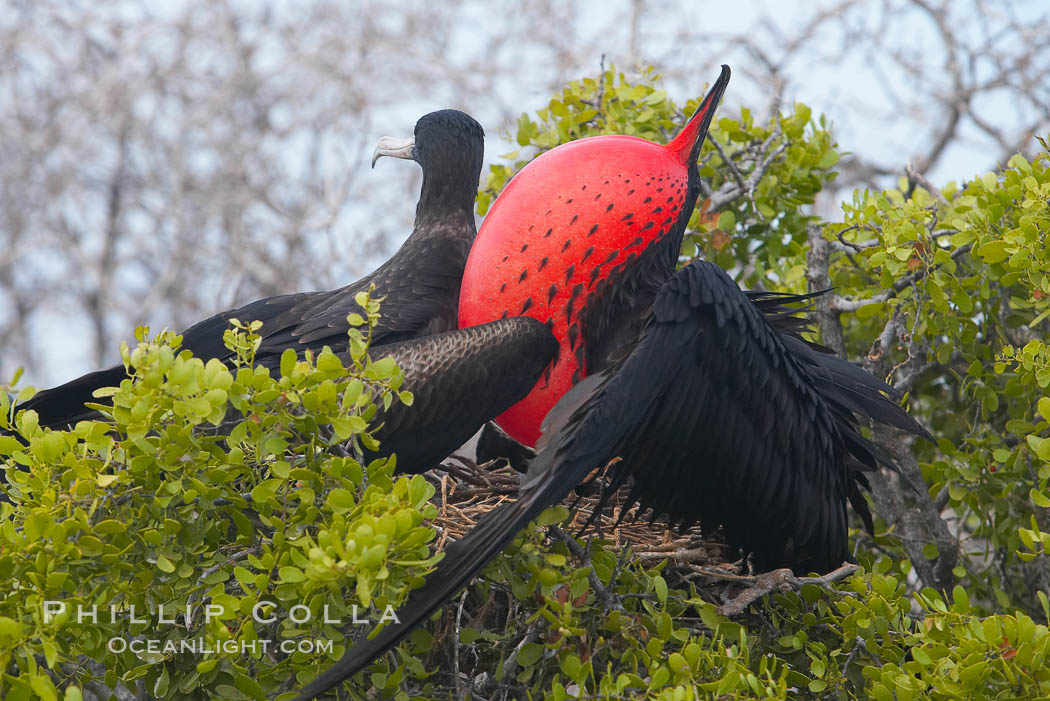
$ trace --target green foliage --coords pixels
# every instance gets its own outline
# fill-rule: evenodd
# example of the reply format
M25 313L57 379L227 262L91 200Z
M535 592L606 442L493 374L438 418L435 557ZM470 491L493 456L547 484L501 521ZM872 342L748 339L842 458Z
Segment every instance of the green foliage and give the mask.
M928 353L942 370L916 391L928 423L939 438L940 455L922 466L932 494L945 492L948 507L959 517L964 560L955 574L987 612L1001 606L1039 610L1023 565L1045 549L1050 487L1050 398L1050 353L1036 329L1045 329L1050 307L1046 233L1050 227L1050 158L1045 152L1030 162L1017 154L1000 173L987 173L959 188L953 185L933 194L919 187L906 198L906 185L880 193L859 192L845 209L845 222L826 226L825 236L857 249L835 269L842 274L835 281L863 301L848 327L847 338L871 339L894 313L906 318L913 352ZM999 567L987 567L988 557L998 561Z
M725 617L691 585L668 586L663 565L648 569L615 552L611 543L597 539L570 549L563 534L545 545L546 528L531 528L520 535L474 586L472 609L488 610L488 625L459 629L461 672L468 678L489 677L478 692L509 684L523 697L563 699L585 697L609 698L686 699L717 697L796 698L803 689L812 698L1036 698L1050 694L1050 629L1022 613L979 618L963 587L956 587L950 599L929 588L911 596L902 581L889 574L890 558L881 558L873 570L832 586L804 585L800 591L771 595L758 618L743 625ZM415 663L435 672L423 694L442 697L441 689L451 689L448 652L437 662L431 638L414 653L431 655L429 664ZM405 659L379 662L372 667L371 683L383 682ZM549 510L536 524L558 523L567 513L563 508ZM591 582L592 567L600 589Z
M73 431L41 430L34 412L20 412L15 422L29 444L4 436L2 448L22 470L7 470L18 505L3 504L0 528L0 570L5 576L0 612L0 693L5 699L56 698L98 677L108 686L141 684L155 698L265 698L295 676L313 677L319 664L340 653L351 618L379 620L388 605L396 606L433 563L428 544L434 533L422 521L433 516L432 487L421 476L392 478L393 459L364 464L343 446L376 446L367 426L378 405L412 398L400 390L402 375L389 357L373 362L367 355L369 336L378 317L379 303L364 296L359 301L369 318L354 317L349 365L328 349L299 358L291 349L280 358L279 375L254 365L258 323L234 325L224 338L235 359L230 368L215 359L204 362L179 349L180 337L165 332L152 339L140 328L137 347L121 349L130 378L98 395L111 398L113 407L98 405L106 420L79 422ZM197 654L179 647L187 642L217 652ZM97 610L97 620L78 621L78 610ZM129 643L153 640L156 649L136 650ZM311 650L312 641L332 641L331 650ZM102 663L94 667L77 663L84 658ZM6 405L0 427L8 427Z
M1050 689L1050 671L1045 667L1050 648L1050 630L1024 614L977 617L964 588L956 586L949 601L935 590L926 589L910 598L900 580L889 575L874 573L856 576L831 590L807 584L799 593L773 597L770 621L782 635L775 643L777 654L807 679L795 682L812 692L859 698L891 699L938 698L1033 698L1045 695ZM886 558L877 563L877 570L888 571L891 562ZM914 615L917 602L921 620Z

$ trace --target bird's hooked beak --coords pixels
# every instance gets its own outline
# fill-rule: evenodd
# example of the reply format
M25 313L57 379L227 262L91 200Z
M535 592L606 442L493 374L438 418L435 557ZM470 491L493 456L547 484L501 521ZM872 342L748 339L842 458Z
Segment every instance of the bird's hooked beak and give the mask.
M403 139L397 139L387 136L383 136L379 141L374 151L371 164L374 169L376 161L382 156L388 156L412 160L414 157L414 137Z

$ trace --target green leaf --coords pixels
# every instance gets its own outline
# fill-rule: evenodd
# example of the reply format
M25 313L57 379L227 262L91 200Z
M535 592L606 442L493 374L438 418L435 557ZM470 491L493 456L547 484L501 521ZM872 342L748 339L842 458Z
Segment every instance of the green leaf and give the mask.
M98 535L109 535L119 533L123 533L126 529L126 525L113 519L107 519L96 524L93 530Z
M0 641L5 641L5 647L14 647L10 643L19 640L23 634L23 628L21 623L9 617L0 616Z
M1010 256L1006 242L999 240L992 240L980 246L975 252L987 263L992 264L998 263Z
M536 524L540 526L546 526L560 523L569 517L569 513L568 509L562 506L558 506L548 508L537 517Z
M50 678L43 674L35 673L30 678L30 685L43 701L58 701L57 690Z
M1037 405L1039 414L1046 420L1050 422L1050 397L1041 397L1038 401Z
M661 89L657 89L648 95L643 101L644 104L655 107L667 99L667 94L665 90Z
M834 150L827 150L821 158L816 167L822 170L826 170L837 164L840 159L840 156L838 152Z
M658 601L662 604L666 604L667 600L668 589L666 581L659 574L653 577L654 588Z
M281 376L287 377L291 376L298 359L295 350L291 348L287 348L282 353L280 363L280 372Z
M861 321L876 317L882 314L886 304L885 302L877 302L875 303L865 304L857 308L855 315Z
M170 679L167 667L165 665L162 669L153 686L153 696L157 698L162 698L167 695L169 687Z
M366 430L367 426L366 422L359 416L354 415L347 417L332 417L331 424L339 440L344 441L352 436L360 433Z
M1050 461L1050 439L1042 438L1031 434L1026 437L1027 442L1039 458L1042 460Z
M542 656L544 648L541 644L529 642L524 644L518 651L517 660L519 666L525 667L529 667L535 664Z
M279 576L282 581L293 583L301 582L305 580L305 576L300 568L289 566L284 566L279 568Z
M236 688L250 697L254 699L266 699L266 693L260 685L252 678L244 674L238 674L234 683Z
M11 455L12 453L21 451L23 447L22 443L17 439L12 436L0 435L0 456L4 456Z
M343 488L336 488L331 491L326 498L326 505L336 513L344 513L352 509L356 506L356 501L352 492Z
M378 379L383 379L389 377L393 374L397 367L395 359L391 356L385 356L373 362L372 369Z

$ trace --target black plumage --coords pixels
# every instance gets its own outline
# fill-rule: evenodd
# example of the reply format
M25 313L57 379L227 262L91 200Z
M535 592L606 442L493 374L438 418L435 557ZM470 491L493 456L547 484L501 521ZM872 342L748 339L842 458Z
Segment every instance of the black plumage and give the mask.
M684 526L699 522L706 532L722 527L731 545L752 556L758 569L790 567L800 571L828 571L848 559L846 501L851 501L868 523L871 519L859 487L868 485L864 472L876 469L881 454L859 431L854 412L922 434L920 425L880 392L891 388L799 337L797 319L783 314L781 304L801 299L790 297L749 299L718 265L697 261L678 272L659 293L639 340L625 357L579 389L577 412L552 411L544 434L551 437L529 477L529 485L557 466L558 481L584 478L589 470L620 457L609 473L612 490L633 477L627 501Z
M512 468L520 472L526 472L530 460L535 457L535 450L519 443L509 436L493 422L488 422L483 428L479 436L476 448L476 459L479 464L484 464L493 460L503 460Z

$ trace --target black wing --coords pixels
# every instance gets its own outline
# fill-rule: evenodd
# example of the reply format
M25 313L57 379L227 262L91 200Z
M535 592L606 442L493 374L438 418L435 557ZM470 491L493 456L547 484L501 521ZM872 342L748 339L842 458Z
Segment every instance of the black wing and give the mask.
M353 311L361 311L353 300L359 288L356 284L329 292L291 294L261 299L238 308L219 313L197 323L182 332L182 347L204 360L216 358L226 362L232 357L223 342L223 335L233 318L245 322L260 321L264 324L257 332L263 337L256 356L257 364L273 368L279 367L280 356L285 348L320 350L326 343L339 353L347 348L347 315ZM94 390L119 385L127 376L124 365L115 365L82 376L61 385L41 391L17 407L37 411L42 426L57 429L69 428L82 420L98 419L98 413L84 407L85 403L104 401L92 397ZM312 324L313 343L304 342L295 332L304 323ZM389 323L381 322L376 329L379 339L390 335ZM327 330L319 335L320 324Z
M374 285L373 298L384 298L379 322L373 331L373 346L380 346L456 329L457 324L458 292L467 255L474 236L473 220L452 224L443 222L417 226L412 235L391 259L367 276L345 287L330 291L289 294L259 300L238 308L222 312L198 323L183 332L183 345L199 357L226 359L230 352L222 345L222 335L232 317L246 322L256 320L264 322L258 332L263 339L257 354L260 363L277 365L285 348L318 350L326 344L338 352L347 347L348 314L362 311L355 301L356 295Z
M553 447L579 472L618 456L623 459L611 469L612 487L633 479L628 499L678 523L699 523L706 529L723 528L730 544L754 556L755 565L763 569L787 566L800 571L828 571L848 558L846 502L851 501L869 518L859 488L867 483L863 472L876 469L880 454L859 432L852 410L920 433L923 429L880 392L889 387L842 360L820 352L797 336L799 325L776 311L773 303L749 300L723 270L710 263L696 262L678 272L658 295L651 318L637 346L595 389L579 412L564 418ZM581 445L603 445L607 448L585 468Z
M561 500L595 468L621 456L610 475L614 486L632 477L631 499L678 522L700 522L707 527L723 526L731 542L754 555L759 567L791 566L803 570L828 571L847 558L846 500L860 497L861 470L875 469L874 447L858 433L855 419L846 406L857 405L864 414L924 434L924 429L880 393L889 387L800 339L804 321L788 315L781 303L804 300L808 296L747 297L721 268L709 263L696 262L678 272L659 292L647 324L634 347L605 372L585 378L560 400L545 420L543 434L518 501L491 511L463 538L450 546L423 588L412 593L394 625L349 649L341 660L304 688L297 701L316 698L358 671L400 641L461 589L536 516Z
M403 389L413 392L414 401L410 407L396 403L376 419L384 423L376 435L381 443L379 455L397 454L397 472L422 472L434 466L473 436L484 424L523 398L534 386L557 351L558 342L546 325L530 317L512 317L507 319L382 347L374 352L374 357L392 355L405 373Z
M89 373L57 387L40 391L30 399L18 405L17 410L32 409L38 413L40 426L56 429L65 429L71 427L81 420L99 419L98 413L85 407L85 403L102 401L91 396L95 390L105 387L116 387L128 376L122 364Z

